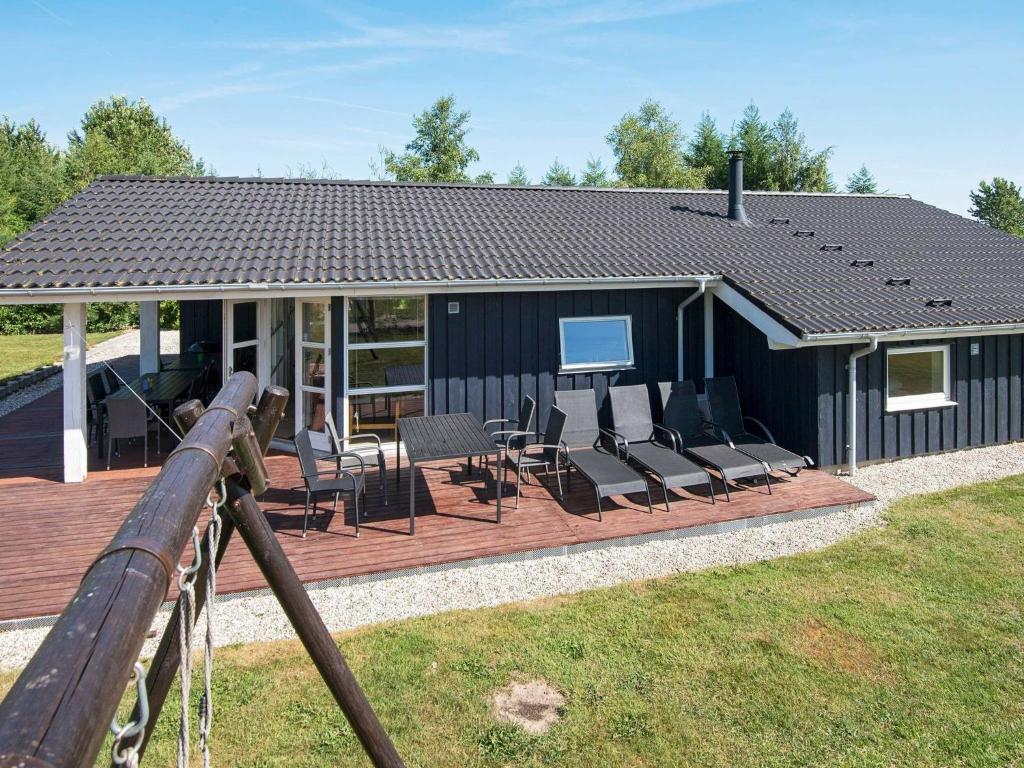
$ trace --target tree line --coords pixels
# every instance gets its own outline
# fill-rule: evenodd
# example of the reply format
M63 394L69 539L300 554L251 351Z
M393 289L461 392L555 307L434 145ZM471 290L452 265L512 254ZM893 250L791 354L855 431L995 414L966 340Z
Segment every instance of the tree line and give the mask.
M811 149L793 113L786 108L773 122L765 119L756 105L750 104L728 132L721 131L710 113L703 113L689 140L680 123L658 102L648 98L633 112L626 113L604 137L616 162L611 170L593 156L578 174L555 158L538 183L550 186L579 186L724 189L727 183L729 149L742 149L745 154L745 187L758 190L829 192L837 191L828 165L834 148ZM488 171L471 177L468 166L480 160L479 152L468 143L470 111L458 111L454 95L443 96L413 120L414 136L401 153L381 147L379 161L371 164L377 178L404 181L495 183L495 173ZM878 184L865 166L847 180L846 192L876 193ZM522 164L515 165L507 175L506 184L527 185L533 183Z

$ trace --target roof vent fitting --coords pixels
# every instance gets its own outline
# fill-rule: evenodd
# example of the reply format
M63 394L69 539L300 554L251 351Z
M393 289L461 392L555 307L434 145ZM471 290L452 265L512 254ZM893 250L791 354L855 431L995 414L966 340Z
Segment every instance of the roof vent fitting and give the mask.
M734 150L729 152L728 181L728 218L739 224L749 224L743 202L743 153L739 150Z
M911 283L911 279L908 277L891 277L886 280L886 284L890 286L909 286Z
M927 300L926 304L929 307L951 307L953 304L953 299L947 298L935 298Z
M825 243L821 248L822 251L834 251L838 252L843 250L843 245L839 244L829 243Z
M793 236L798 237L814 237L815 233L813 230L797 230L793 232Z
M874 266L874 260L870 259L854 259L850 264L850 266L855 267L870 267Z

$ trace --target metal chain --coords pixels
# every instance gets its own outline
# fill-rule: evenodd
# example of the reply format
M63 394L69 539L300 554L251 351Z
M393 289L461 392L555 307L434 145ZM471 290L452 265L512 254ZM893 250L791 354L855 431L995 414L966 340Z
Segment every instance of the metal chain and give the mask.
M190 687L192 671L192 646L193 626L195 619L195 598L194 587L202 560L202 548L198 528L193 527L192 540L195 554L192 564L186 567L180 564L176 567L179 573L178 582L180 592L178 600L179 612L179 666L181 694L181 713L177 753L177 768L188 768L189 760L189 727Z
M110 729L114 736L111 754L112 764L116 766L126 766L126 768L139 768L139 751L144 735L145 729L149 716L149 707L144 668L140 662L135 662L129 682L134 682L137 690L139 717L137 721L130 721L122 725L118 723L116 716L111 720Z
M212 669L213 665L214 631L214 602L216 594L216 560L222 528L221 510L227 504L227 494L225 482L221 479L218 489L218 500L214 503L212 496L208 496L207 503L211 510L211 517L208 530L208 552L206 612L206 639L204 651L204 691L200 699L198 716L199 722L199 742L204 768L211 768L209 744L213 721Z

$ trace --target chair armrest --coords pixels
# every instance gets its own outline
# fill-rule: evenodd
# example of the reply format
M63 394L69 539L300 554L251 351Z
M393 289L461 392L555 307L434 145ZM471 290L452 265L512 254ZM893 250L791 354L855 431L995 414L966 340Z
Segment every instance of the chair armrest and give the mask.
M513 419L503 418L498 418L496 419L491 419L483 422L483 429L487 430L488 425L495 424L501 424L510 423Z
M729 433L720 425L711 421L704 421L705 426L712 428L712 434L718 433L716 436L735 450L735 446Z
M775 444L777 443L768 427L761 421L754 417L748 416L744 416L744 421L747 422L747 421L751 422L761 429L764 435L770 443Z
M361 455L355 452L343 451L338 453L330 454L320 457L320 460L335 460L340 464L341 459L346 458L352 458L358 460L360 467L360 473L365 473L365 460Z
M513 450L511 443L514 438L523 436L528 437L534 434L526 431L512 430L503 430L492 433L492 436L500 434L507 434L505 445L506 452ZM524 449L531 444L528 442L524 442Z
M379 450L382 442L379 436L373 433L361 433L356 435L344 438L341 441L343 446L347 443L355 442L361 440L368 440L374 442Z
M613 430L602 428L599 431L601 435L611 438L616 447L616 457L619 458L620 440L624 450L626 459L629 459L629 444L625 437Z
M557 459L560 454L567 454L568 450L564 442L557 445L547 444L540 442L532 442L526 444L520 449L511 449L510 453L515 450L516 456L514 460L517 464L521 457L527 454L528 449L549 449L556 451L556 467L557 465Z
M673 450L678 452L680 449L680 442L681 438L676 431L669 428L661 424L654 424L653 427L656 434L660 431L667 435L670 439Z

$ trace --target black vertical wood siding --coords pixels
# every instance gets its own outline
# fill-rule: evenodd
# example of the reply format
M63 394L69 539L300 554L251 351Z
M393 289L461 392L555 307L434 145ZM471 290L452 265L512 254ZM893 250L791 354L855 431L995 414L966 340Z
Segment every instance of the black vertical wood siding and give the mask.
M431 295L428 304L429 387L431 413L451 413L467 411L481 419L516 418L522 397L528 395L538 401L538 424L543 430L556 390L594 388L604 404L603 419L608 420L606 396L608 386L645 383L654 388L657 382L677 379L678 356L677 307L694 290L690 288L527 292ZM634 370L568 375L558 374L560 358L558 319L562 317L631 314L635 363ZM702 373L702 324L698 313L694 322L688 314L686 346L688 371L698 364ZM459 314L448 314L448 301L459 302Z
M1024 335L1002 335L881 344L876 352L860 359L858 365L858 462L886 459L1020 440L1024 435L1024 413L1022 409L1022 377L1024 373ZM950 348L951 395L957 406L890 413L884 411L886 347L927 346L947 343ZM817 348L820 374L819 398L833 403L836 410L845 408L848 355L855 347L845 345ZM823 464L841 464L847 461L845 419L837 422L821 424L820 435L821 460ZM970 354L972 344L978 344L978 355ZM830 380L842 386L830 392Z
M767 425L778 443L800 454L814 457L817 452L817 426L820 417L815 385L815 350L805 349L773 351L769 349L766 336L716 298L714 306L715 375L735 377L745 414L759 419Z
M858 360L857 451L859 462L882 460L1017 440L1024 438L1024 410L1021 403L1024 380L1024 335L1001 336L971 337L880 344L877 351ZM770 351L765 336L718 300L715 313L716 374L735 375L746 412L765 421L781 444L811 456L823 467L842 465L848 461L847 407L848 359L851 352L864 344ZM890 413L885 411L886 348L939 345L950 345L951 395L957 406ZM971 344L978 344L979 354L970 355Z

